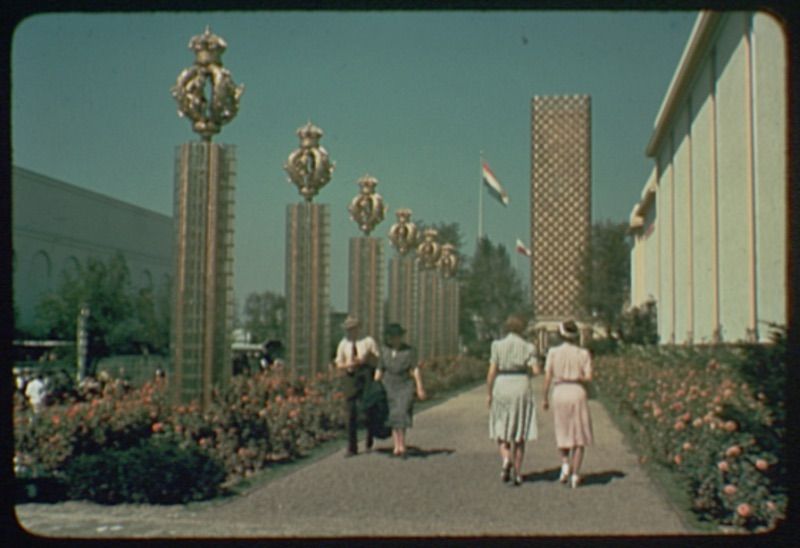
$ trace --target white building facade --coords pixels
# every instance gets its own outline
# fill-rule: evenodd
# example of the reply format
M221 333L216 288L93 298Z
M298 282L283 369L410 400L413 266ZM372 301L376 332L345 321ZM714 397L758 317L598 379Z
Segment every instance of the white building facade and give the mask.
M173 225L171 216L161 214L15 166L12 169L12 211L13 285L14 305L17 310L19 327L28 328L34 322L36 305L46 292L57 288L64 270L74 269L91 257L106 261L118 252L125 256L134 288L150 288L156 291L169 286L173 268Z
M631 254L631 302L635 307L651 299L657 302L659 339L663 343L686 344L768 340L770 323L787 324L788 135L787 50L784 32L779 22L764 12L702 12L698 17L658 115L646 153L653 160L654 168L629 219L634 242Z

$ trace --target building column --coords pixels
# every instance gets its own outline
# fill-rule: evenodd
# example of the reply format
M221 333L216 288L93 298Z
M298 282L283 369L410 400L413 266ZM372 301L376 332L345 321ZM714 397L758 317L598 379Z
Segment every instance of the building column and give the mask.
M688 160L687 195L688 234L687 243L688 297L687 315L688 317L688 329L686 335L686 340L687 344L693 344L694 340L694 326L695 318L694 310L695 306L694 273L694 255L693 250L694 246L693 199L693 152L692 129L692 103L690 98L687 102L687 130Z
M710 59L711 68L710 75L710 100L712 121L711 126L711 193L711 223L712 271L712 342L716 344L722 341L722 329L720 317L719 270L719 224L718 217L719 213L718 198L718 158L717 125L716 84L717 73L716 58L716 48L711 50Z
M745 15L744 39L745 55L745 97L747 144L747 212L748 234L748 267L749 281L748 285L749 309L748 327L746 337L748 342L757 342L759 338L757 326L758 317L757 300L756 241L755 206L755 163L754 140L754 108L753 85L752 24L752 15Z

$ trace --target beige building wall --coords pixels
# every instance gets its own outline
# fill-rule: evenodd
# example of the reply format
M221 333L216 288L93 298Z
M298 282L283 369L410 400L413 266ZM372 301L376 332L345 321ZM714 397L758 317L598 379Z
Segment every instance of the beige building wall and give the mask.
M661 107L647 153L654 160L655 189L651 177L630 218L634 242L632 253L632 305L641 305L651 295L657 300L660 342L683 343L767 339L767 322L786 324L786 282L787 178L786 125L787 105L785 93L786 47L781 27L767 14L744 12L715 13L702 12L696 24ZM654 229L649 228L645 219L654 217Z
M759 115L754 118L755 182L756 194L755 198L757 262L756 277L758 281L757 301L759 305L759 321L786 324L787 264L786 208L787 200L787 136L785 124L775 122L787 119L786 76L787 69L785 41L778 23L769 15L757 13L753 19L753 54L754 110ZM765 325L759 327L760 336L764 337Z
M693 340L693 274L692 270L693 256L693 239L692 235L693 221L692 185L693 181L691 170L691 150L692 142L688 116L688 102L678 114L674 130L671 136L669 148L673 150L672 170L674 178L672 182L674 207L673 214L674 254L673 258L674 280L674 331L676 339Z
M714 101L711 94L713 81L711 74L711 59L705 59L698 70L696 81L689 99L693 111L691 129L692 153L691 171L692 179L693 238L694 322L694 342L707 343L712 340L715 328L716 277L715 272L716 256L714 235L716 218L714 200L714 158L711 150L714 140Z

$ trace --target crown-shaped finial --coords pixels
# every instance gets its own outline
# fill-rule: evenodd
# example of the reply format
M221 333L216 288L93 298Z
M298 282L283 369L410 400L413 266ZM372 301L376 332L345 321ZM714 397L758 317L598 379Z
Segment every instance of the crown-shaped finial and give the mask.
M353 199L348 207L352 219L358 224L360 228L368 237L376 225L383 221L387 207L384 203L382 197L375 191L378 181L375 177L366 174L356 182L360 187L360 193Z
M320 140L324 133L320 128L312 124L310 119L307 124L298 129L296 132L300 139L300 147L311 148L318 146Z
M194 36L190 40L188 47L196 53L196 62L201 65L217 64L221 64L221 56L227 48L226 42L220 37L212 33L209 25L207 25L203 34Z

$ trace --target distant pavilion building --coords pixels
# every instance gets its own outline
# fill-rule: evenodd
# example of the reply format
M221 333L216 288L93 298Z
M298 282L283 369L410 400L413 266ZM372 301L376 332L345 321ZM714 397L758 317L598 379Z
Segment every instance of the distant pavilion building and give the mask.
M118 252L122 254L130 271L132 286L137 289L148 288L158 292L169 287L173 265L172 233L173 222L171 217L13 165L11 172L12 196L13 299L18 313L18 328L30 328L34 322L36 305L46 292L57 289L62 271L75 269L91 257L105 262Z

